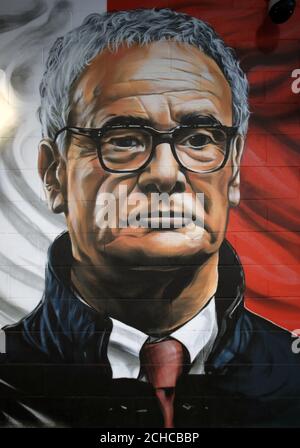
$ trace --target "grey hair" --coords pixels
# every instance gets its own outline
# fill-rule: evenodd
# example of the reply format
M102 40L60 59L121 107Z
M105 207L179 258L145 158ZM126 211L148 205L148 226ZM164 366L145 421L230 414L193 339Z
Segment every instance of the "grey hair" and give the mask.
M227 46L208 23L191 16L168 9L139 9L132 10L90 15L86 17L81 25L56 40L50 51L40 86L41 103L38 113L42 128L43 137L53 139L57 131L67 125L71 106L71 88L75 81L89 64L91 60L105 49L115 52L122 45L130 46L136 44L143 46L161 40L171 40L192 45L202 51L216 62L230 86L232 93L232 103L233 125L238 127L238 132L244 136L247 132L249 116L248 94L249 88L246 76L242 70L233 49ZM63 140L59 140L59 147L63 147Z

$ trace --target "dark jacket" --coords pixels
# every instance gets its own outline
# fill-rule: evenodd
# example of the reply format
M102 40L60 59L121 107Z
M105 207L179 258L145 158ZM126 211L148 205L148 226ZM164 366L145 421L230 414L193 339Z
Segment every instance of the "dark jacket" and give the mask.
M16 324L4 327L6 338L6 355L2 357L0 369L0 392L2 407L2 426L14 426L14 421L20 421L23 425L38 426L156 427L162 426L162 416L151 385L134 379L125 379L112 380L112 373L107 356L107 346L112 326L110 319L92 310L77 298L70 288L70 267L72 263L71 245L68 232L64 232L53 242L48 251L45 290L42 300L32 312ZM247 310L244 306L243 297L245 285L243 270L236 253L226 239L220 248L218 289L215 296L219 332L212 351L205 365L205 375L183 375L177 382L175 404L175 427L274 426L300 427L300 354L292 353L293 340L290 333Z

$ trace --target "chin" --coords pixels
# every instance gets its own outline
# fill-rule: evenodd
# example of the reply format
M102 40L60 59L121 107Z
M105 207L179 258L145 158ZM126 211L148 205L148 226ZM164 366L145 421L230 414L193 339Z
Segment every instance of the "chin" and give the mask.
M145 266L172 266L185 265L200 262L213 252L209 233L203 229L195 228L192 232L186 229L164 230L152 230L145 233L137 234L120 233L109 243L105 247L105 253L107 257L117 258L120 263L122 259L124 263L136 266L140 265Z

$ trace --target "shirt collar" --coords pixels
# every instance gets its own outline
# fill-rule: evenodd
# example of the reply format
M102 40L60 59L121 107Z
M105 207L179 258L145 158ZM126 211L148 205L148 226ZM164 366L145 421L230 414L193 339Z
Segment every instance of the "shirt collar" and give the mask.
M199 313L178 329L171 333L169 336L181 342L187 349L190 355L190 362L192 363L201 350L215 337L216 333L217 320L216 319L215 300L213 296L209 302ZM131 356L139 357L139 353L143 345L148 340L148 335L141 331L116 319L111 318L113 326L109 341L111 348L115 352L127 351Z

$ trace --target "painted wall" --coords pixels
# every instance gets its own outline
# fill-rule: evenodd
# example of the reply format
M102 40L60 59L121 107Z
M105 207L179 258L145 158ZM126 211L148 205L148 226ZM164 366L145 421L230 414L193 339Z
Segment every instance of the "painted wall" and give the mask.
M241 204L231 212L227 237L238 252L246 273L246 306L252 311L289 330L300 329L299 265L299 204L300 186L299 182L300 100L300 6L290 21L280 26L272 24L266 17L267 2L263 0L205 0L175 1L108 0L108 4L101 0L70 1L64 0L2 0L0 7L0 267L0 327L14 322L32 310L40 300L44 289L44 272L48 246L65 227L64 215L57 215L48 210L37 170L37 149L41 134L36 112L39 102L39 84L48 51L55 39L78 24L90 12L145 7L170 7L198 17L210 23L229 45L236 49L240 62L250 81L250 98L251 118L246 147L242 161L241 182ZM94 407L81 401L75 423L93 420ZM61 377L70 378L70 388L77 386L82 378L72 366L62 366ZM57 409L47 394L40 398ZM48 376L49 384L41 382L41 387L47 386L55 399ZM115 394L123 398L123 393L113 384ZM125 391L134 401L135 395L129 389ZM219 397L214 396L217 406L221 408ZM256 393L257 382L252 379ZM101 399L97 405L102 409ZM90 381L83 382L84 388Z
M63 216L54 214L47 209L40 179L37 172L38 144L41 138L41 132L36 113L39 102L39 84L48 52L56 38L81 23L84 17L91 12L106 10L106 2L102 0L73 1L37 0L2 0L0 7L0 124L0 242L0 326L14 322L34 308L41 298L44 286L44 273L47 249L50 243L65 227Z
M224 39L226 43L234 47L251 84L250 103L252 113L246 150L242 162L242 198L240 206L231 213L227 236L239 253L246 272L247 288L247 306L252 310L290 330L300 327L299 268L299 170L300 96L295 70L300 69L300 7L288 23L278 26L265 19L267 2L263 0L149 1L128 0L124 1L108 0L107 10L142 7L169 7L192 14L209 22ZM2 0L0 10L0 115L0 198L1 204L0 229L0 325L13 322L35 306L42 294L46 251L51 241L65 226L62 215L55 215L47 210L41 185L36 171L37 147L40 136L40 129L36 114L38 103L38 86L46 55L54 39L76 25L90 12L106 10L106 3L101 0L74 1L34 0Z

